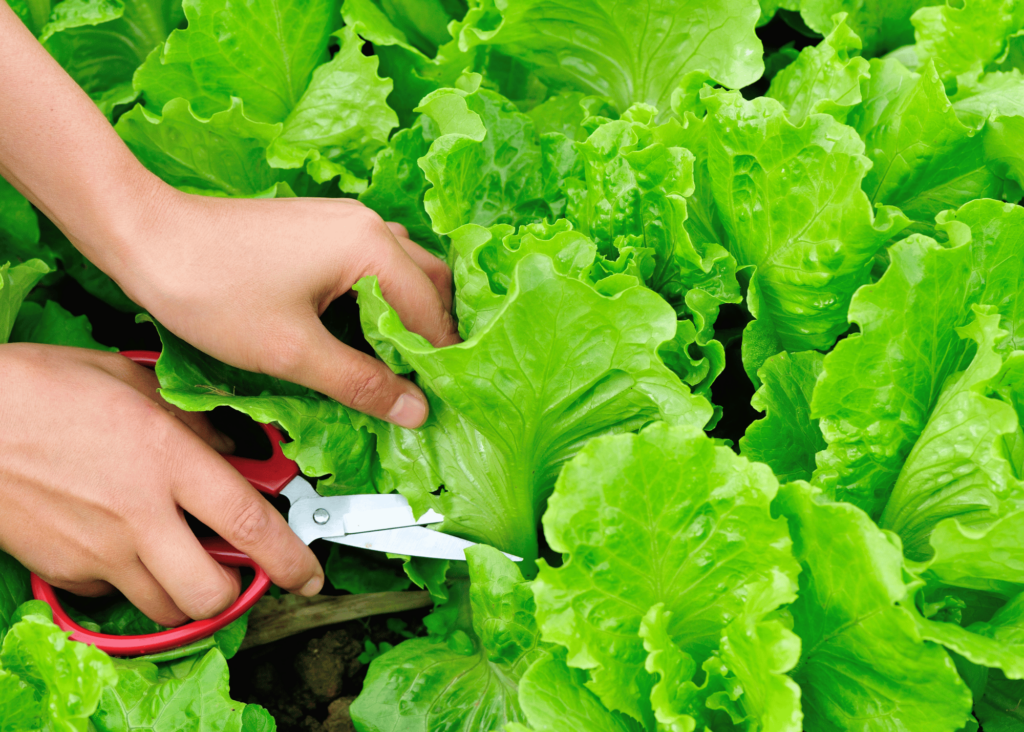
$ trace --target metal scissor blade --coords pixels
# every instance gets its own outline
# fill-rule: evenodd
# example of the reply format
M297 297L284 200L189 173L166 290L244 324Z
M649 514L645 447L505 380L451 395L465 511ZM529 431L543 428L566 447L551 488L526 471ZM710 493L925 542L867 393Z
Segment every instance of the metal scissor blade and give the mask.
M476 543L420 526L410 526L401 528L366 532L336 537L324 537L329 541L344 545L387 553L464 561L465 557L465 550ZM514 561L522 561L521 557L505 554Z

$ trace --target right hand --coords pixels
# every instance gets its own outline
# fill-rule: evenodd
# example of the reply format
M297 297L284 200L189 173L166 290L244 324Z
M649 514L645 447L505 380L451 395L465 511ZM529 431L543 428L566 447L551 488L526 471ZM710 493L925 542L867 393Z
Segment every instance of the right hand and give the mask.
M282 516L217 453L231 451L230 441L214 429L202 414L184 413L159 398L155 373L117 354L82 349L28 344L0 344L0 456L0 547L50 584L80 595L99 596L117 588L148 617L167 627L216 615L237 598L240 588L238 573L217 563L207 553L184 521L186 510L263 567L273 582L287 590L307 596L315 595L323 586L323 572L314 554L295 536Z

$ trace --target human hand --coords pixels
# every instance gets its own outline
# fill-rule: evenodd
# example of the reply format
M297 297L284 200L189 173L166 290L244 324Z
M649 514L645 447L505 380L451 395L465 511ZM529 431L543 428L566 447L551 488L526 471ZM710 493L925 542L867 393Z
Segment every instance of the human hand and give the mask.
M451 313L451 272L444 263L410 240L404 227L389 223L357 201L342 199L227 199L184 194L157 181L159 188L145 208L147 213L121 247L108 248L106 268L131 297L174 333L210 355L239 368L265 373L310 387L353 408L406 427L419 427L427 417L427 400L413 383L392 373L385 364L336 340L318 319L329 304L365 275L377 275L383 294L409 328L439 347L459 341Z
M220 565L205 552L183 518L186 510L261 565L276 584L298 594L313 595L323 586L323 573L313 553L293 534L283 517L216 452L230 450L230 441L215 431L203 415L181 412L159 398L155 374L117 354L79 349L27 344L0 345L0 373L4 373L4 387L0 392L0 490L0 547L51 584L80 595L97 596L116 588L149 617L165 626L214 616L233 602L240 590L238 573Z

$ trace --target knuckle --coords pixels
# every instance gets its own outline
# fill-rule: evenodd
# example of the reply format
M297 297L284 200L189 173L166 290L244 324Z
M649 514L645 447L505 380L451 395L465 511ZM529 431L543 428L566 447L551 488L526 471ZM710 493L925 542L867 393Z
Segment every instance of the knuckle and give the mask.
M213 617L229 607L237 597L234 589L226 579L219 582L213 581L201 583L192 590L192 594L185 600L183 610L193 619L198 620Z
M270 516L258 500L246 499L232 514L228 522L230 537L228 541L240 549L262 543L269 534L271 527Z
M354 227L362 234L366 236L381 237L391 237L391 231L382 217L370 208L364 206L360 208L353 208L346 214L352 219Z
M366 411L379 404L386 398L391 389L391 380L380 368L359 368L353 374L346 390L348 397L348 406L360 411Z

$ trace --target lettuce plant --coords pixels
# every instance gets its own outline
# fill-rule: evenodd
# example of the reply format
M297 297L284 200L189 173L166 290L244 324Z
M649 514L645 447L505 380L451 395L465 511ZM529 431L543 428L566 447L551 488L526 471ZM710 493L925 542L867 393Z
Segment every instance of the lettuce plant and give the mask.
M479 542L463 563L377 558L334 548L327 574L345 592L427 587L436 603L421 633L374 657L350 714L359 731L833 732L1013 730L1024 724L1024 292L1024 9L1009 0L835 2L831 0L250 0L9 0L17 13L95 101L139 159L171 185L202 196L355 196L450 265L461 344L438 349L405 327L371 275L357 284L357 305L329 309L327 327L420 385L431 403L427 424L410 431L361 415L309 389L218 363L155 324L164 347L157 369L165 398L186 410L234 409L287 431L286 451L325 494L398 491L420 513L433 508L446 516L442 530ZM0 730L272 730L275 722L263 708L231 701L227 670L245 632L245 621L175 656L123 661L68 641L29 594L25 569L0 553ZM102 348L86 320L62 307L70 282L125 313L135 307L8 183L0 182L0 339ZM110 632L146 632L153 625L124 602L84 620Z

